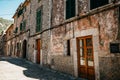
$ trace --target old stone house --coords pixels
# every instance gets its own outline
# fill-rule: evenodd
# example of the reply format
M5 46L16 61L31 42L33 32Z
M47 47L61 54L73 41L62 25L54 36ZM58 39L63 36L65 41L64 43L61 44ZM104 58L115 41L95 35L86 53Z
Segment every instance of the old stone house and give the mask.
M30 11L30 0L25 0L25 2L20 4L15 13L13 17L14 19L14 27L15 25L14 30L14 36L13 40L14 44L13 42L14 48L14 56L19 57L26 58L28 56L27 53L27 43L29 35L29 30L30 32L29 28L30 18L29 19L30 13L29 15Z
M50 31L45 31L47 32L43 33L44 30L49 28L50 26L50 18L51 2L48 0L25 0L24 2L20 4L15 13L13 16L14 21L13 28L13 33L12 31L13 37L9 41L14 42L12 43L13 47L13 51L11 56L24 58L36 63L41 64L42 66L43 62L45 64L47 64L46 59L45 59L49 49L47 48L49 44L48 44L50 40ZM43 52L44 53L42 56L42 49L44 49ZM42 40L47 41L43 43L42 42ZM8 46L8 42L7 40L6 43ZM7 35L9 34L7 33L6 33ZM41 44L42 43L42 47ZM42 33L44 34L41 34Z
M119 4L120 6L120 1L118 0L52 0L51 25L50 32L51 30L50 43L50 54L48 54L48 61L50 61L49 65L54 69L61 71L80 77L85 78L89 80L118 80L120 79L119 74L120 76L120 64L119 43L120 45L119 38L120 40L119 32L120 28L119 30L120 11Z
M120 1L118 0L25 0L25 2L19 6L14 16L13 15L14 21L14 32L15 34L13 39L14 45L14 55L18 57L22 57L39 64L43 66L46 66L50 68L70 74L74 76L84 78L90 80L118 80L120 79L119 74L120 76L120 52L119 48L120 42L119 43L120 35L119 21L120 19Z
M31 6L30 21L30 34L28 44L28 52L29 54L28 59L36 63L43 65L47 63L46 61L47 59L47 55L49 52L50 35L50 31L43 31L45 30L49 28L50 28L50 12L51 14L50 10L51 6L50 0L31 0Z
M42 56L47 57L46 56L46 55L48 52L48 48L45 47L48 47L48 42L50 41L49 37L49 33L51 32L47 32L43 33L44 36L41 35L42 31L50 27L50 11L49 11L51 7L50 6L50 2L49 0L43 1L45 0L25 0L25 2L20 4L13 17L14 19L14 35L13 40L14 50L14 54L13 56L25 58L31 61L42 65L44 60L44 63L46 63L45 58L42 58ZM41 40L47 40L47 42L42 43ZM44 54L42 55L42 49L45 49L43 50ZM41 42L42 44L44 46L41 46Z
M7 52L4 52L6 47L5 46L6 42L5 41L6 36L5 38L5 32L3 30L0 35L0 56L5 55L7 55L5 53Z
M14 26L12 23L5 31L4 37L5 35L5 40L3 40L7 43L3 46L5 46L4 53L7 53L3 55L10 56L14 55L13 52L14 54L13 50L14 52L13 47L13 43L12 45L13 41L12 43L13 33L14 28L13 30Z

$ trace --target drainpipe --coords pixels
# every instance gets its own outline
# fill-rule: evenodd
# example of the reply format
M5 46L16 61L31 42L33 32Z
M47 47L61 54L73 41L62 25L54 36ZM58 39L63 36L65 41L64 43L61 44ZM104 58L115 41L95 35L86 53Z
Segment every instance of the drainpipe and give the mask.
M50 21L50 25L49 28L53 27L52 26L52 14L53 4L53 0L49 0L50 2L50 19L49 17ZM49 52L49 58L50 56L49 60L50 58L50 63L49 63L51 66L51 52L52 40L52 33L51 28L49 32L50 32L49 36L50 34L50 39Z

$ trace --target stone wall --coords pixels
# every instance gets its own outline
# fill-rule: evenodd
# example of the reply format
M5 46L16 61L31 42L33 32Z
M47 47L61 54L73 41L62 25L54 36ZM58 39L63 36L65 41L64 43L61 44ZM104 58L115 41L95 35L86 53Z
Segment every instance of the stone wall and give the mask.
M50 34L51 34L50 30L46 31L41 34L41 39L42 43L41 43L42 57L42 61L43 65L48 65L49 63L49 55L51 51L50 50L50 45L51 47L50 42ZM52 0L44 0L42 1L43 3L43 15L42 26L42 30L49 29L51 26L51 17L50 19L51 15L51 9L52 5L50 1Z
M51 68L52 68L59 71L64 72L69 74L74 75L73 61L73 57L71 56L59 55L55 55L51 57L53 58L51 64Z
M99 59L100 76L100 80L118 80L120 79L119 77L120 73L119 75L120 71L120 61L119 57L120 59L120 54L115 53L115 54L110 53L110 44L111 42L116 43L114 42L119 42L119 37L118 39L119 33L119 23L118 16L119 18L118 14L119 16L118 12L118 8L114 8L113 10L109 10L109 13L108 11L100 13L99 16L100 35L100 40L99 45L100 43ZM107 15L102 15L105 14Z
M52 30L51 41L52 39L51 46L51 56L55 56L56 57L51 57L51 62L53 59L54 65L53 69L54 69L65 72L70 73L75 72L74 74L78 73L77 70L78 69L75 60L78 61L74 58L77 58L77 50L72 46L70 47L74 49L75 50L70 53L74 55L70 57L76 56L72 59L71 59L74 65L71 65L71 63L67 63L71 60L68 60L68 57L63 57L66 52L65 51L65 46L68 45L64 43L68 40L75 39L76 41L76 38L81 37L92 35L93 39L94 43L93 41L94 53L95 73L96 79L99 79L99 77L101 74L99 75L99 68L103 68L100 66L99 67L99 63L101 63L101 61L99 58L105 57L111 55L110 52L109 46L110 42L114 42L116 40L118 33L118 12L117 14L118 8L111 8L107 10L104 10L107 8L112 6L110 5L103 8L91 10L89 13L88 8L87 0L85 1L83 1L79 0L79 2L78 4L80 8L80 10L78 10L78 13L81 13L87 16L81 17L80 18L72 21L71 19L67 20L64 20L64 14L62 11L66 10L65 9L62 5L62 7L58 7L60 6L60 3L58 3L63 1L55 2L54 0L53 4L53 8L52 21L52 26L58 25L62 23L64 23L62 26L61 25L58 27ZM63 67L65 68L69 66L71 69L67 70L65 70L61 67ZM86 5L84 7L79 5L80 3L84 3ZM86 13L84 12L88 11L89 14L86 15ZM66 24L65 22L69 21ZM58 58L59 58L59 60L55 59ZM74 71L72 68L75 68ZM60 18L57 16L61 16ZM72 42L75 43L76 46L76 42ZM110 76L104 75L108 77ZM68 61L68 62L66 61L67 59ZM65 64L66 62L67 64L67 65ZM114 67L114 65L111 66ZM84 15L79 15L82 16ZM113 56L116 57L118 56ZM120 62L116 63L117 64ZM56 7L57 5L57 9ZM75 62L76 64L74 64ZM101 69L100 72L101 73ZM61 13L58 13L59 12ZM94 32L91 32L92 31ZM107 69L107 66L106 67Z
M88 7L89 3L88 4L89 0L77 0L78 5L77 3L78 7L77 5L78 9L78 13L76 14L81 15L82 15L89 11L89 5Z
M37 44L36 46L36 40L39 39L41 40L41 45L40 43L41 47L41 53L40 51L41 55L40 54L41 58L41 64L45 64L47 65L49 60L47 60L48 56L48 53L50 53L50 49L49 51L50 45L50 31L47 31L42 33L38 32L37 34L36 29L36 13L39 8L41 8L42 12L42 31L51 27L50 22L51 18L50 20L51 14L50 9L51 11L51 5L50 0L41 0L39 3L38 0L31 0L30 11L30 24L29 22L30 27L30 31L29 46L28 50L29 54L28 55L30 60L33 61L34 61L34 52L36 48Z
M101 50L100 55L103 56L109 55L110 51L109 46L110 42L114 42L117 38L118 32L118 17L117 8L116 8L113 10L105 11L101 13L97 16L99 16L99 23L100 37L100 52Z
M65 8L64 10L65 6L65 3L64 2L66 1L62 0L53 0L52 7L52 26L58 25L59 24L63 22L64 20L64 15L65 13L64 12Z
M100 66L99 64L100 68L100 80L120 80L120 55L119 57L111 56L109 57L99 57L100 64L99 62Z
M28 45L28 54L27 52L28 56L27 55L28 59L29 60L33 62L34 62L34 54L35 46L35 42L34 38L29 38Z

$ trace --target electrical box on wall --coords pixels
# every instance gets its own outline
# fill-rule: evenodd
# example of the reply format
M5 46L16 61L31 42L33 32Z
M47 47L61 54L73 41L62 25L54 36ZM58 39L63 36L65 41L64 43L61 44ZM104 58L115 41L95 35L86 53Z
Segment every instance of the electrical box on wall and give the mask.
M110 53L119 53L120 51L120 43L110 43Z

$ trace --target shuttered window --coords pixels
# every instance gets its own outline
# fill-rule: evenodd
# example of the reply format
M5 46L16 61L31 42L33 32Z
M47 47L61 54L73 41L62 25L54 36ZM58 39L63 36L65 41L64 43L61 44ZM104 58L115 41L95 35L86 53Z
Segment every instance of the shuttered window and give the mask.
M26 21L24 20L20 25L20 31L24 31L26 27Z
M19 10L18 13L18 17L23 14L23 10L25 10L23 8Z
M20 25L20 31L22 31L22 22Z
M66 0L66 19L68 19L75 16L75 0Z
M22 30L25 30L26 28L26 20L24 20L22 24L23 26L22 25Z
M18 27L16 27L14 33L17 33L18 31Z
M40 32L41 30L41 16L42 18L41 14L41 10L38 10L36 14L36 32Z
M105 5L109 3L109 0L90 0L90 9L94 9L101 6Z

